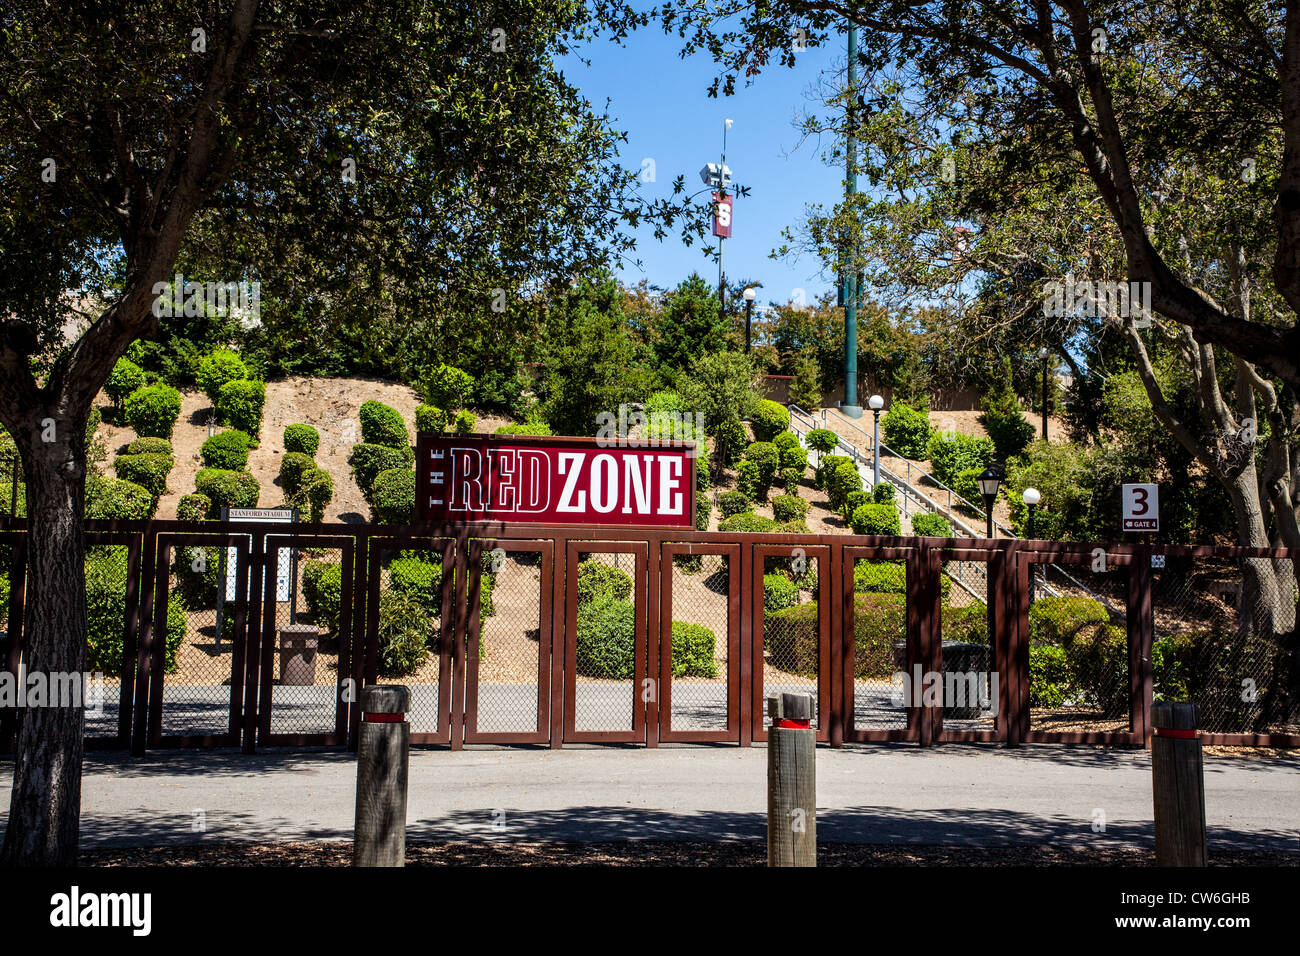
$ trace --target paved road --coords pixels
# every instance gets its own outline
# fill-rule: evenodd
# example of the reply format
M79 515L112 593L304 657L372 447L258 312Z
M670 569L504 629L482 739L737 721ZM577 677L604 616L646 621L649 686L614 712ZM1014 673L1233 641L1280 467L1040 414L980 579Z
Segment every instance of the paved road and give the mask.
M582 840L762 838L765 832L765 749L757 747L610 748L530 749L418 750L412 754L409 819L411 839L557 839ZM1034 746L1013 750L946 744L926 751L911 745L818 751L818 824L821 840L1001 845L1054 843L1151 845L1150 755L1140 751ZM83 788L82 839L86 847L251 840L349 839L354 811L355 764L346 754L324 751L245 755L232 751L155 753L140 759L105 752L88 755ZM1207 815L1213 845L1300 849L1300 758L1206 759ZM7 810L12 762L0 762L0 810ZM1105 833L1092 830L1097 810L1105 815ZM196 809L202 812L203 831L193 830Z

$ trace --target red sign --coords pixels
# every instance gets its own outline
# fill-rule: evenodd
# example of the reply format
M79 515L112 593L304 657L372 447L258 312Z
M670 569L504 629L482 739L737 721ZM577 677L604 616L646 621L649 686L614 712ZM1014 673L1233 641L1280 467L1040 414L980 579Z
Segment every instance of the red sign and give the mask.
M721 193L713 193L714 204L713 235L718 237L727 238L732 237L732 197Z
M693 528L696 480L694 442L663 442L657 445L626 438L618 444L592 438L549 438L421 433L417 437L416 474L416 513L419 520L438 522L491 521L529 523Z

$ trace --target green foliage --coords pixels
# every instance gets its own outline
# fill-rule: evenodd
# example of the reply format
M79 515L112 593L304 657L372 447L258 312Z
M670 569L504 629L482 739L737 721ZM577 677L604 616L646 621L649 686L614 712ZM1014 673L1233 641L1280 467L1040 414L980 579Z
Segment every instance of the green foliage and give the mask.
M204 467L238 471L246 467L252 442L251 436L239 429L229 429L206 438L199 451Z
M763 575L763 606L765 615L773 613L796 604L798 600L798 587L792 579L783 574L777 573Z
M791 469L797 470L801 475L808 468L809 458L807 450L798 445L797 441L791 445L780 447L780 465L782 470ZM788 431L783 435L792 435Z
M384 591L380 597L378 619L378 672L383 677L402 677L416 672L427 658L429 645L435 636L425 605L419 598L396 591Z
M415 473L407 467L384 470L378 474L373 485L370 503L374 522L386 524L408 524L414 519Z
M576 638L576 672L585 676L620 680L633 678L635 669L635 610L630 602L605 595L596 599L579 605L577 613Z
M644 411L648 421L660 416L675 414L679 416L688 411L686 403L681 394L673 390L660 390L650 393L644 403Z
M255 380L240 379L225 382L220 388L215 406L218 422L249 434L253 447L257 446L265 401L265 383Z
M828 429L817 428L809 431L805 437L805 441L807 446L823 455L829 454L837 447L839 439L835 432Z
M954 487L958 476L963 470L974 468L981 471L992 465L995 459L995 449L992 441L985 437L952 433L931 435L928 450L934 476L949 487ZM978 496L974 503L978 504Z
M169 455L155 454L121 455L114 460L114 470L117 477L122 480L133 483L146 489L155 501L167 492L167 478L174 465L174 461Z
M804 470L796 468L782 468L779 474L779 482L782 489L787 495L795 495L802 481Z
M906 594L906 569L902 562L869 561L858 560L854 568L854 591L859 592L901 594Z
M140 436L170 439L181 410L181 397L179 392L170 386L160 383L138 389L127 396L124 403L124 417L128 425Z
M965 499L978 507L983 508L983 497L978 479L986 469L982 467L970 467L960 471L950 485L953 491ZM1001 486L998 491L1002 492Z
M720 522L718 531L728 533L771 533L777 531L777 522L772 519L749 512L744 512L725 518Z
M884 444L897 454L909 459L924 460L928 452L928 445L932 432L928 412L918 409L896 399L881 420L881 426L884 437Z
M177 519L183 521L206 521L211 511L211 502L205 495L194 493L181 496L177 506Z
M781 455L783 465L786 459L785 457L788 449L801 447L797 436L789 430L785 430L778 433L771 439L771 443L777 448Z
M806 411L815 411L821 406L822 392L820 386L820 374L815 362L808 356L799 353L792 361L792 371L793 379L790 384L788 394L791 403Z
M133 392L146 386L146 379L144 373L138 365L126 358L120 358L115 364L104 386L104 390L111 398L115 407L121 407L125 398Z
M633 582L630 575L612 565L588 557L580 562L578 571L577 596L579 605L607 598L619 601L627 600L632 592Z
M851 516L857 508L872 501L871 496L864 490L859 489L850 492L846 495L842 506L839 510L840 516Z
M445 363L425 368L421 375L416 389L425 403L445 411L449 415L472 404L475 384L473 377L462 369ZM385 443L366 438L366 441L381 444Z
M395 559L389 564L388 571L390 582L393 589L419 599L424 605L427 613L433 616L441 616L442 594L442 564L441 555L428 559L421 557L404 557Z
M303 476L308 472L316 469L316 465L313 459L306 454L299 452L288 452L282 456L278 477L279 482L287 500L296 495L300 489Z
M790 426L790 414L788 409L776 402L766 399L760 399L756 404L750 420L757 442L770 442L778 435L788 430Z
M448 420L448 413L436 406L421 403L415 410L415 424L417 433L423 432L428 433L439 433L445 430Z
M691 363L687 373L680 378L678 389L689 408L702 415L706 432L715 439L715 468L732 464L744 445L744 420L753 417L759 398L754 386L755 374L752 363L746 355L730 352L698 355Z
M1103 605L1091 598L1062 597L1041 597L1031 605L1029 614L1031 649L1044 646L1060 648L1064 655L1067 680L1051 682L1064 687L1045 688L1044 693L1053 696L1059 695L1083 706L1097 709L1107 716L1116 717L1126 712L1129 698L1127 635L1124 628L1110 623L1110 614ZM1059 660L1060 655L1051 655L1052 659Z
M495 430L495 434L523 436L548 436L552 434L550 427L543 421L527 421L525 422L500 426Z
M195 372L195 381L214 407L218 406L222 387L229 382L249 379L250 375L248 367L238 353L225 349L216 349L201 359Z
M340 564L316 560L310 560L303 565L303 598L317 625L324 625L332 635L337 635L340 627L340 614L342 607L342 568Z
M1071 696L1069 662L1064 648L1052 645L1040 645L1029 647L1029 674L1030 678L1029 701L1031 708L1058 708L1065 704Z
M368 400L361 405L359 415L363 443L395 448L402 448L410 445L410 438L401 414L394 408L376 400Z
M747 498L757 500L765 500L768 487L762 481L759 465L751 460L742 460L737 469L737 487Z
M935 513L913 515L911 522L912 534L921 537L937 537L946 538L952 536L952 526L945 516Z
M995 446L997 458L1004 461L1020 453L1034 437L1035 430L1033 424L1025 419L1012 382L1012 371L1009 359L1004 359L1002 377L985 396L982 402L983 413L978 418Z
M850 522L854 534L865 535L898 536L901 532L901 523L898 509L892 504L869 503L859 506L852 514Z
M838 463L834 470L826 478L826 492L832 509L843 514L849 493L863 490L863 480L854 463L849 459L844 459Z
M101 671L108 676L121 676L123 672L123 653L125 629L126 591L128 573L126 547L88 548L84 563L87 622L87 671ZM176 654L186 635L187 622L180 596L174 593L168 598L164 664L165 673L176 672Z
M719 308L716 287L694 272L663 297L662 305L652 327L652 348L656 362L661 369L672 372L686 368L695 357L721 352L725 348L729 321Z
M127 445L126 455L156 454L173 458L173 447L168 439L149 437L135 439Z
M376 478L380 472L396 468L407 468L414 463L414 454L409 444L397 449L374 444L363 443L354 446L348 458L354 480L368 501Z
M763 441L757 441L750 444L745 451L744 458L755 463L758 469L759 477L765 486L770 485L775 477L780 466L780 452L772 443Z
M780 522L805 520L808 508L808 502L795 496L785 495L778 495L772 499L773 516L776 521Z
M716 649L717 638L713 631L702 625L673 620L671 627L671 672L674 677L697 677L712 678L717 676Z
M723 492L718 495L717 503L720 514L724 519L736 514L752 511L752 502L745 492L738 489L734 489Z
M821 457L815 476L815 486L821 490L826 490L827 481L830 475L844 463L853 464L853 460L850 456L828 454Z
M208 468L203 468L196 475L195 482L196 490L210 500L211 504L210 518L219 518L221 508L256 508L261 489L256 478L248 472Z
M706 495L697 495L696 502L696 507L695 524L696 530L707 532L711 513L711 505Z
M325 509L332 500L333 490L332 479L326 470L315 468L304 473L300 481L298 492L290 498L289 503L300 510L306 512L311 523L323 522Z
M894 504L896 499L896 490L892 484L887 481L883 480L871 487L870 498L872 502L880 504Z
M283 434L283 445L286 453L300 453L314 458L320 444L320 436L318 432L313 426L296 422L285 427Z
M473 413L466 410L461 410L456 415L453 425L453 431L462 434L470 434L474 433L476 424L476 417Z
M132 482L117 479L93 475L86 478L85 517L89 519L120 520L144 520L152 517L157 501L146 488Z

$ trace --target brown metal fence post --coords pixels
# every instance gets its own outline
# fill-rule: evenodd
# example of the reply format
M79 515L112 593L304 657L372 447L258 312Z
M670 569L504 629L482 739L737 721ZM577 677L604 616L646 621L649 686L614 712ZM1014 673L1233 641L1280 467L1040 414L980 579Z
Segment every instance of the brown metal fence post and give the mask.
M1149 743L1151 731L1151 711L1153 695L1153 674L1152 655L1154 636L1151 561L1150 547L1139 547L1133 555L1129 571L1126 615L1128 624L1131 728L1136 740L1145 746Z
M1197 716L1195 705L1187 702L1163 702L1154 705L1152 711L1154 730L1151 748L1156 857L1157 866L1205 867L1206 863L1206 836L1202 747L1196 728Z
M768 867L816 867L816 783L815 778L816 736L810 725L813 705L812 696L805 694L781 694L767 698L768 714L772 721L768 734Z
M363 689L361 695L362 721L359 736L353 862L353 867L403 867L405 858L407 801L409 764L410 726L405 716L409 710L410 695L407 687L398 685L370 685Z

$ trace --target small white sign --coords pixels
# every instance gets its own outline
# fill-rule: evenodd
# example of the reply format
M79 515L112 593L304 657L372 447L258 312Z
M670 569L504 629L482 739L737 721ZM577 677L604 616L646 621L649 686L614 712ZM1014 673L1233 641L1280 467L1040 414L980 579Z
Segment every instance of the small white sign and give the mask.
M227 512L227 520L234 521L293 522L294 513L292 509L230 508ZM290 558L290 548L280 546L278 550L276 599L279 603L289 601L289 585L291 573ZM227 550L226 571L226 587L225 600L233 602L236 598L237 551L233 546Z
M1133 484L1122 484L1122 531L1153 532L1159 531L1159 512L1158 485L1153 483Z

